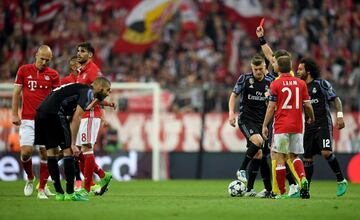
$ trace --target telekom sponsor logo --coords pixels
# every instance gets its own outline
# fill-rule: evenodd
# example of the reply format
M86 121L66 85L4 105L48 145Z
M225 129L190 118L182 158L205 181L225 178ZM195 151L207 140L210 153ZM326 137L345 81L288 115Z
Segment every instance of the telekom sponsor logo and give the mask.
M37 86L37 82L34 80L29 80L28 83L28 87L29 87L31 91L35 91L35 89Z

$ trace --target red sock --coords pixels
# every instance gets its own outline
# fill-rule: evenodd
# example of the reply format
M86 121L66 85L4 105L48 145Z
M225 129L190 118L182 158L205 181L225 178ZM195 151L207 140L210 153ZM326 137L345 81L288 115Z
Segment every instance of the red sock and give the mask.
M96 173L101 179L105 177L105 173L104 170L101 169L96 163L95 161L94 173Z
M92 153L90 154L85 154L84 156L85 160L84 175L84 188L89 192L90 192L90 188L92 183L93 183L93 174L94 170L95 162L94 154Z
M21 159L21 162L23 166L23 168L27 175L28 180L33 180L34 178L34 176L32 168L32 158L30 158L26 161L22 161Z
M49 176L48 168L47 163L47 161L40 161L40 176L39 185L39 189L42 189L43 190L46 184L47 180Z
M81 153L80 152L79 159L79 167L82 174L84 175L85 160L84 155Z
M283 195L286 191L285 185L286 173L286 169L285 164L277 164L276 169L276 178L281 195L282 193Z
M304 166L302 160L298 158L296 158L293 162L293 163L295 170L296 171L298 176L299 176L300 180L305 176Z

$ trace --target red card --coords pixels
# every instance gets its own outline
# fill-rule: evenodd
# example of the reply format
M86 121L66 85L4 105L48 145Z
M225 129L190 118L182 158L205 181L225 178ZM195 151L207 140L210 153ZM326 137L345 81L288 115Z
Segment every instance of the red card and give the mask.
M261 27L263 27L265 19L263 18L262 18L259 25Z

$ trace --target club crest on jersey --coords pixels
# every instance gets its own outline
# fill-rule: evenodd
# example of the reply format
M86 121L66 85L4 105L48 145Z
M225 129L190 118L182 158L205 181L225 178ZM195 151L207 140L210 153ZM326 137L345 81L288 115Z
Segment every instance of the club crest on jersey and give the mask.
M254 81L254 80L255 79L251 78L249 80L250 85L249 88L255 88L253 87Z
M313 88L312 92L314 95L317 91L317 89L315 88Z
M44 78L46 78L44 79L48 81L49 79L50 81L50 77L47 75L46 74Z

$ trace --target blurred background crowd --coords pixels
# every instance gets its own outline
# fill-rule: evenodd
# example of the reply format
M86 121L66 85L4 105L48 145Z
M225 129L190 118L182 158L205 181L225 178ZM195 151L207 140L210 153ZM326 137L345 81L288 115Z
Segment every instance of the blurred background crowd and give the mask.
M175 98L169 110L176 111L198 111L205 107L207 111L227 111L228 97L239 74L250 71L249 59L260 49L255 33L256 25L251 29L229 18L224 6L224 1L214 0L183 0L192 11L196 22L191 26L184 25L184 14L189 8L182 5L162 29L160 39L143 53L122 53L114 49L127 15L140 0L107 1L103 0L78 0L74 1L34 0L25 1L15 0L2 0L0 4L0 82L13 82L19 65L33 62L36 49L41 44L49 44L52 48L55 56L52 65L63 76L68 73L68 61L75 52L76 44L87 40L94 45L96 52L95 62L101 67L103 73L108 76L115 82L159 82L163 88L175 94ZM265 35L268 43L274 49L287 49L292 53L295 72L299 60L305 56L314 56L321 68L322 77L330 81L343 101L345 111L360 111L360 0L263 0L258 2L261 6L262 16L266 18L265 25ZM206 99L201 97L205 88ZM230 57L236 55L235 61Z

